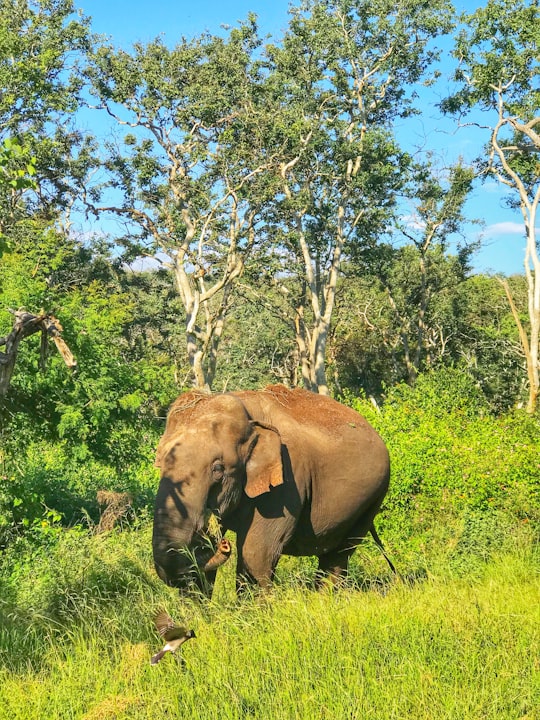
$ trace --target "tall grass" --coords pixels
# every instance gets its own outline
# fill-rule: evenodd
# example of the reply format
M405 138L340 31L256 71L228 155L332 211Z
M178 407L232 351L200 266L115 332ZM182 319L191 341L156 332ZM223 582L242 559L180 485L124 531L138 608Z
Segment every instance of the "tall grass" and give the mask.
M150 565L148 527L137 532L126 532L103 537L69 539L54 555L35 559L35 569L16 568L16 586L10 585L11 599L0 604L0 719L10 720L40 718L103 720L107 718L183 718L233 720L244 718L361 720L414 719L460 720L540 718L540 559L530 543L494 557L464 576L436 567L418 582L389 581L383 572L368 590L349 587L319 593L309 589L309 566L284 562L278 584L269 595L248 595L236 599L229 565L222 569L213 601L182 600L157 580ZM152 627L152 615L163 606L177 619L195 629L198 637L183 646L181 661L168 654L156 668L148 660L161 644ZM381 570L380 557L367 559Z
M313 559L281 559L273 592L235 597L233 560L220 570L214 600L184 600L158 580L151 563L151 523L144 500L155 479L146 466L132 471L133 489L140 495L130 527L95 536L91 529L63 528L60 519L86 503L90 488L108 487L106 466L71 464L68 457L34 452L1 490L0 504L0 720L150 718L309 720L540 720L540 468L538 450L539 419L511 413L498 419L490 415L467 376L454 369L420 377L414 388L403 386L390 390L381 412L355 398L352 403L378 428L390 448L393 468L391 489L377 522L387 548L403 579L393 579L382 556L369 540L353 556L350 580L337 591L316 592L312 590L315 567ZM197 632L197 639L184 645L180 661L169 655L155 668L148 661L160 644L151 619L162 608Z

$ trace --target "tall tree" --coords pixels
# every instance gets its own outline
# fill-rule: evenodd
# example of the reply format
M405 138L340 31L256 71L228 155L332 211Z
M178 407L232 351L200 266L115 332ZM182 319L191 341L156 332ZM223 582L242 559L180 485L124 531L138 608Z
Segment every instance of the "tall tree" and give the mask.
M18 218L25 215L25 206L24 195L26 190L35 188L36 184L33 178L35 174L35 157L26 157L23 149L18 142L7 136L0 148L0 200L3 210L0 216L0 260L8 244L8 232Z
M411 0L396 3L389 0L307 0L294 12L282 45L268 48L272 123L268 136L272 152L278 159L274 166L279 192L268 217L274 238L274 259L277 270L271 275L274 282L282 287L290 320L294 324L304 385L315 392L328 393L325 362L327 344L341 263L355 245L374 242L385 227L409 159L400 149L391 132L394 119L413 113L413 85L425 77L435 54L428 41L449 27L453 7L445 0L437 0L429 5Z
M59 208L67 209L77 194L77 183L86 174L93 142L76 128L73 115L79 104L79 93L83 82L79 70L82 58L92 41L87 19L76 11L72 0L0 0L0 143L13 143L8 149L12 151L12 160L17 159L19 170L28 173L30 167L35 181L1 193L0 228L7 236L9 224L24 214L37 214L49 220L56 219ZM13 149L17 148L16 158L13 157Z
M34 279L48 266L51 241L59 246L57 257L61 255L62 241L53 227L61 212L69 207L75 198L77 181L86 172L91 144L75 127L74 115L78 105L78 94L82 86L82 77L79 71L80 62L91 41L87 20L75 10L72 0L0 0L0 168L0 292L4 305L0 307L0 322L7 331L4 314L9 304L16 308L25 305L29 312L18 313L15 329L2 339L7 351L0 358L3 369L3 395L7 391L20 339L40 326L44 338L51 308L38 299L38 283ZM20 261L20 249L23 245L36 262L32 265ZM19 276L14 284L11 277L14 265ZM36 313L38 325L33 329L32 313Z
M186 346L195 387L211 388L215 373L218 348L235 283L255 242L262 178L267 162L261 149L262 137L256 122L258 67L253 58L260 43L253 16L247 22L232 30L226 38L206 34L192 41L183 40L171 50L159 39L147 45L136 44L130 54L104 45L95 52L87 72L99 104L128 134L107 143L103 167L109 178L101 188L93 188L87 195L87 202L97 213L110 212L127 221L127 232L122 241L132 256L149 254L172 268L185 313Z
M517 326L526 360L529 391L527 410L534 413L540 391L540 260L536 230L540 197L540 175L538 171L540 160L540 91L537 83L540 73L540 8L536 0L489 0L486 6L463 18L464 29L457 35L454 53L460 64L455 76L460 88L442 104L445 111L465 115L474 109L482 111L480 123L486 130L488 139L485 157L480 161L487 176L494 177L510 191L509 204L521 210L525 226L525 249L524 266L528 289L528 320L523 322L508 283L503 281Z
M394 228L396 244L389 244L373 253L377 275L384 288L398 328L408 380L412 384L425 363L433 365L445 352L447 330L432 309L435 297L466 278L468 260L474 247L463 244L453 259L447 255L451 238L461 232L464 221L463 209L474 178L474 170L458 163L446 171L436 172L430 160L412 168L406 190L409 201L413 203L408 212L398 220ZM403 238L408 245L403 246Z

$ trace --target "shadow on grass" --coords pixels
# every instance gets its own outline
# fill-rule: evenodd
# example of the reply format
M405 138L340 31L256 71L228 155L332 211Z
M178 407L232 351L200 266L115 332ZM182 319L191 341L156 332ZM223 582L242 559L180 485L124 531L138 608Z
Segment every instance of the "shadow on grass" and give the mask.
M46 647L51 644L51 639L62 630L61 626L47 618L41 617L30 617L17 608L4 605L0 617L0 668L5 668L9 671L19 674L30 672L37 673L46 666Z

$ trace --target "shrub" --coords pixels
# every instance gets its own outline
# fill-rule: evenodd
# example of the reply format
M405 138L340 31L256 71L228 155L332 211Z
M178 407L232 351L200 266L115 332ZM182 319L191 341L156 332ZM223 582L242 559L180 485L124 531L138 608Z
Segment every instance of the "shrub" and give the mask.
M415 386L400 385L388 391L384 406L378 411L364 399L356 400L353 404L378 430L388 445L392 464L391 488L379 521L386 534L423 549L433 544L461 552L467 547L473 554L484 554L524 526L537 528L540 520L540 456L538 450L539 420L518 412L496 417L491 414L482 395L468 375L456 369L443 369L420 376ZM493 542L470 543L472 529L478 539L484 531L486 539L496 525L504 529Z
M143 446L134 458L120 470L114 465L109 464L88 454L79 455L64 441L53 443L38 441L27 444L24 457L16 458L11 455L4 460L0 488L0 548L5 545L16 535L48 524L53 513L56 521L69 526L85 520L95 522L99 519L99 509L96 495L99 490L111 490L131 493L134 509L150 506L157 483L156 471L153 465L153 442Z

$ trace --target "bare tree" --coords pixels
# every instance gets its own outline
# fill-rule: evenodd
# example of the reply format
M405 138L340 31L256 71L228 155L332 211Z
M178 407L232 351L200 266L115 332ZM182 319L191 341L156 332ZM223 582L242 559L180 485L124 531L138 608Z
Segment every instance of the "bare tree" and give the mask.
M5 352L0 352L0 397L5 396L9 389L17 357L20 342L27 337L39 332L41 333L41 343L40 366L44 369L49 337L54 342L68 368L73 369L78 365L76 361L61 335L63 329L59 321L53 315L44 313L35 315L24 310L12 311L14 318L13 330L5 337L0 338L0 346L5 346Z

